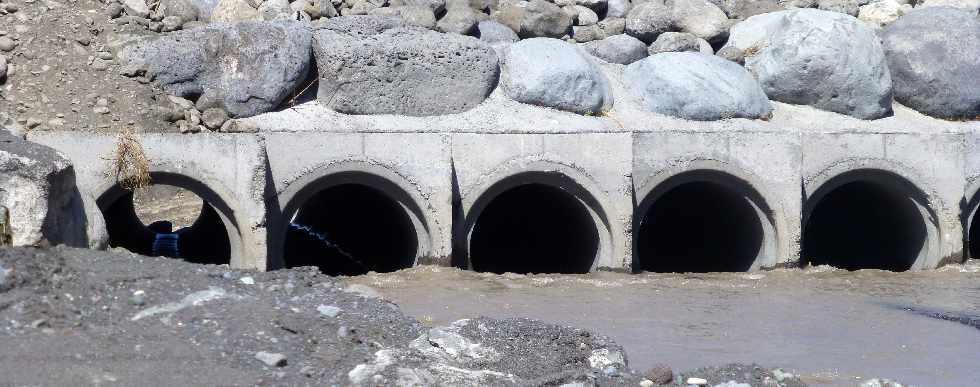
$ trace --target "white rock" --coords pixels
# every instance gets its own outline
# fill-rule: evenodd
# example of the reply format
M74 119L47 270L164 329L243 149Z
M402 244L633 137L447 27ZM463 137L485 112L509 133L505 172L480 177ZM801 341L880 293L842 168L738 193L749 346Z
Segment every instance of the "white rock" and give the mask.
M876 28L880 28L894 21L906 13L912 10L912 6L900 4L897 0L880 0L860 7L859 12L858 19L863 21Z
M255 354L255 358L261 361L268 366L273 367L284 367L287 363L287 359L285 355L278 353L272 353L260 351Z
M687 384L690 385L705 385L707 384L707 380L702 378L691 377L687 379Z
M245 277L240 278L240 282L247 285L251 285L255 284L254 278L249 276Z
M322 315L328 317L336 317L342 310L336 306L322 305L322 304L317 307L317 311Z
M122 0L123 7L127 14L138 17L143 18L147 18L150 12L149 8L144 0Z

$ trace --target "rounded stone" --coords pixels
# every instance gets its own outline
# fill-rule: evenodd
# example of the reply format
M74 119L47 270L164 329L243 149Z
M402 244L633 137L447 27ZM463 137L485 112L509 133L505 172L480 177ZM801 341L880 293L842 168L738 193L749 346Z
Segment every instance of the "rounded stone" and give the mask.
M628 35L622 34L612 36L607 38L582 44L581 47L594 56L610 63L629 64L648 56L647 47L641 40Z
M556 39L542 38L535 38L521 41L510 45L504 53L501 65L501 85L506 95L519 102L583 114L595 114L609 110L612 106L613 100L610 86L608 81L597 65L585 51L573 44Z
M913 11L885 28L881 33L885 52L895 87L895 99L905 105L929 115L944 118L965 118L974 119L980 116L980 20L975 12L951 8L936 7Z
M653 55L664 52L699 52L707 54L714 54L713 49L707 41L689 33L677 32L667 32L658 36L657 40L649 46L648 51L649 55Z
M840 13L810 9L799 9L756 15L732 27L727 45L741 49L745 54L745 67L756 76L769 98L791 104L806 105L863 119L876 119L892 115L892 82L882 46L877 35L871 27L853 17Z
M644 107L653 112L680 118L703 121L736 118L767 118L771 112L771 106L764 92L749 72L737 64L713 55L688 52L669 52L655 55L627 66L622 76L628 92L640 99Z

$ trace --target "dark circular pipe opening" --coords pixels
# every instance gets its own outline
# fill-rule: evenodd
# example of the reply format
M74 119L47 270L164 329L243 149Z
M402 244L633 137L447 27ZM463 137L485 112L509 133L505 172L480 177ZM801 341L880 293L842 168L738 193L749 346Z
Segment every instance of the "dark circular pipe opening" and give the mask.
M534 183L519 186L503 192L491 200L478 216L472 230L469 247L470 262L474 270L482 272L545 273L586 273L590 271L598 254L600 237L596 224L586 206L572 195L557 187Z
M174 229L175 221L161 220L145 225L138 216L132 192L126 192L104 209L103 213L109 238L109 245L113 247L121 247L139 254L151 256L164 256L183 259L190 262L206 264L226 264L230 263L231 247L227 230L221 218L211 204L198 200L201 206L200 213L190 226ZM153 205L145 201L142 205Z
M640 266L643 270L657 272L728 272L749 270L763 249L764 233L762 221L746 195L726 185L704 181L695 181L678 185L656 198L644 215L639 227L636 243Z
M968 247L969 258L975 259L980 257L980 222L976 213L975 212L969 225L968 240Z
M926 242L927 230L921 214L914 201L901 188L874 181L857 180L837 187L822 197L813 208L804 227L802 257L804 263L816 265L828 265L848 270L869 269L878 269L894 271L904 271L910 269L920 254Z
M419 249L417 231L405 208L381 191L366 185L356 184L342 184L318 192L300 206L287 230L284 251L285 267L315 266L327 275L359 275L370 271L389 272L413 266Z

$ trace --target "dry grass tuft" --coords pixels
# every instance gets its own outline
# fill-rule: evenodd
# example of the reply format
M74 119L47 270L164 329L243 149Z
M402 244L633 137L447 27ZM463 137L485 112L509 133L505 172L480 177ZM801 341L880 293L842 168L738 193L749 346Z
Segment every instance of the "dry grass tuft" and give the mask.
M127 129L118 134L115 148L110 156L105 158L107 161L106 176L115 179L123 189L132 190L144 188L152 184L149 169L149 162L144 153L142 145L133 130Z
M768 43L764 40L760 40L751 46L747 48L743 51L744 57L747 58L758 55L763 49L767 47Z

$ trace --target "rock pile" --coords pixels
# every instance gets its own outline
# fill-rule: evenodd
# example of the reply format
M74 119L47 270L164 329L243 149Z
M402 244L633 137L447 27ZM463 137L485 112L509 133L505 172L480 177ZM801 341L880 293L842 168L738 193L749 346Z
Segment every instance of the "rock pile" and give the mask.
M317 99L332 109L347 114L441 115L462 112L481 104L499 85L504 95L515 101L580 114L602 114L615 108L609 79L599 62L630 66L623 70L626 91L652 112L696 120L769 117L769 100L809 106L866 120L891 116L893 98L925 113L944 118L977 117L977 62L980 28L971 0L955 2L960 9L942 6L936 0L916 10L904 0L785 2L768 1L706 0L503 0L496 2L473 0L280 0L166 0L147 8L141 0L125 0L120 6L129 17L148 18L147 25L170 18L184 30L138 40L121 49L127 73L156 83L172 94L192 100L198 113L210 111L210 120L201 120L193 114L183 118L182 132L219 128L224 117L243 118L279 108L289 95L295 98L314 84L307 71L316 67ZM949 33L929 34L928 25L950 25Z

